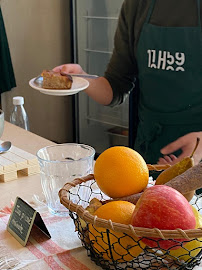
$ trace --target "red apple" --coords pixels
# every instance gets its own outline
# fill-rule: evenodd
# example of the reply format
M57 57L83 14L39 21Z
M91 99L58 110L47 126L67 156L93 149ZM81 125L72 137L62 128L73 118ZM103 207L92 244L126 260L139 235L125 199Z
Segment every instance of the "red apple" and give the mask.
M184 196L176 190L170 187L162 185L157 185L146 189L138 201L135 208L132 218L132 224L134 227L157 228L163 230L173 230L179 228L184 230L189 229L194 229L196 224L195 216L192 210L191 206ZM181 242L186 239L175 239L178 241L170 240L166 240L154 238L145 238L141 240L147 245L153 248L175 249L179 248L181 243L177 243L177 241Z

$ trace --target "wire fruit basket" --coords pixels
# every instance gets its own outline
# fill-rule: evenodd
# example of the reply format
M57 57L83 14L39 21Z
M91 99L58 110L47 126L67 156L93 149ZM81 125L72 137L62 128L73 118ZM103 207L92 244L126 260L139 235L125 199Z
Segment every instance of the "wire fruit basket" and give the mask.
M182 230L183 229L170 230L160 230L156 228L152 229L135 227L131 225L126 225L99 218L95 215L91 214L86 208L92 199L97 198L103 205L106 200L111 199L101 192L97 185L93 173L84 177L75 179L71 182L66 183L59 193L60 201L69 211L70 216L73 220L80 239L87 252L87 254L96 264L104 269L116 269L120 270L127 269L141 269L162 270L166 269L189 270L200 264L202 253L202 229ZM202 208L202 195L195 195L190 203L199 213ZM165 240L169 240L173 242L174 248L162 249L160 243ZM153 240L156 244L155 247L143 246L141 241L146 239ZM134 250L140 249L137 255ZM124 245L129 241L130 245ZM95 236L92 234L96 232Z

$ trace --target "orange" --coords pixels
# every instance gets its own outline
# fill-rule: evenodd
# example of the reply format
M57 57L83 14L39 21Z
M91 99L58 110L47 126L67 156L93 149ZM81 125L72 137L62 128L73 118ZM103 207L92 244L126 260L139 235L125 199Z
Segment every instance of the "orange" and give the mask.
M101 191L107 195L112 198L116 198L126 196L140 192L147 187L148 182L149 178L149 173L146 162L140 154L134 150L130 148L122 146L117 146L109 148L100 154L95 163L94 170L94 176L97 183Z
M112 230L108 230L104 228L95 226L91 224L89 226L89 237L93 246L94 251L107 260L115 260L118 262L131 261L135 257L139 255L143 250L145 246L142 242L135 237L131 235L127 235L121 232L116 232ZM124 224L131 224L132 214L135 208L135 205L129 202L125 201L113 201L103 205L95 211L94 215L97 215L97 217L109 220L109 219L113 222ZM109 234L106 232L109 231Z

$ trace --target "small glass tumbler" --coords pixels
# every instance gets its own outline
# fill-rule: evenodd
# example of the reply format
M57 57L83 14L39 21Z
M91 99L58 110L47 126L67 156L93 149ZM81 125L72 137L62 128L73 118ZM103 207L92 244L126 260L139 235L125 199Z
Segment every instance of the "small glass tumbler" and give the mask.
M50 146L40 149L37 153L37 157L39 161L40 167L41 182L43 191L49 211L53 214L61 216L68 216L68 209L63 206L60 202L58 194L59 190L63 187L65 183L69 182L78 177L85 176L93 172L93 168L95 151L93 147L86 145L82 144L70 143L64 144L58 144Z
M0 139L2 135L4 130L4 113L1 109L0 112Z

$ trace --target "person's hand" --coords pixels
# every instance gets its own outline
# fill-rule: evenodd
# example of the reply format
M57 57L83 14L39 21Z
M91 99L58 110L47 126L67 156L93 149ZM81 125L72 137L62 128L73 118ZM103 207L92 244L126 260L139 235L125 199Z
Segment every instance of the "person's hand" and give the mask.
M70 73L79 74L86 74L83 70L81 66L77 64L66 64L58 66L54 68L53 67L53 71L58 72Z
M175 141L169 144L163 148L161 149L161 153L165 156L161 158L159 158L158 164L167 164L167 163L172 165L178 162L185 157L191 155L193 151L196 144L197 138L197 137L200 138L200 142L193 156L195 165L199 163L202 158L202 132L194 132L187 134L179 138ZM172 153L180 149L181 149L182 153L177 157L174 155Z
M160 157L157 163L159 165L169 164L172 165L178 162L179 161L177 157L175 155L171 154L169 155L165 155L162 157Z
M111 86L108 80L102 76L98 78L85 78L89 83L89 85L84 91L88 96L98 103L106 106L110 104L112 102L113 96L113 91ZM82 68L80 65L76 64L64 64L53 68L53 71L57 72L73 74L87 74Z

